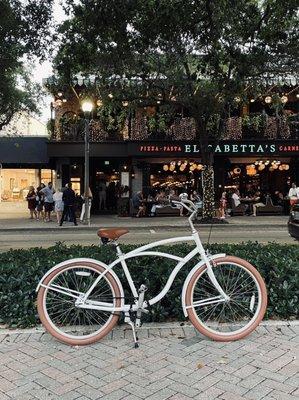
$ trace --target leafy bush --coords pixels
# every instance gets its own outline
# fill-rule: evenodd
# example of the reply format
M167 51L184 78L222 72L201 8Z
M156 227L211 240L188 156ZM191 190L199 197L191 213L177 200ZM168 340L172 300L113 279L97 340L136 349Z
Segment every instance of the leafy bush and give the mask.
M13 250L0 254L0 324L4 324L10 327L26 327L33 326L39 323L36 307L36 294L35 289L39 280L46 271L58 263L70 258L85 257L97 259L107 263L115 259L115 252L112 246L97 247L93 246L86 247L76 246L67 247L59 242L56 246L47 249L35 248L27 250ZM244 258L257 267L264 278L268 289L269 301L267 313L267 318L297 318L299 309L298 294L299 279L298 275L299 255L299 245L290 245L246 243L242 244L215 244L210 246L211 253L224 253ZM144 256L129 260L128 264L133 278L137 286L144 282L149 288L146 295L152 296L158 293L165 284L174 264L172 260ZM163 321L171 319L180 319L184 318L181 306L181 289L186 276L194 264L194 259L177 276L170 291L162 301L151 308L151 313L145 317L150 321ZM189 245L180 244L170 247L164 247L162 251L171 252L179 256L185 255L190 249ZM116 271L127 289L121 267L116 266ZM125 245L121 247L126 252L132 250L135 246Z

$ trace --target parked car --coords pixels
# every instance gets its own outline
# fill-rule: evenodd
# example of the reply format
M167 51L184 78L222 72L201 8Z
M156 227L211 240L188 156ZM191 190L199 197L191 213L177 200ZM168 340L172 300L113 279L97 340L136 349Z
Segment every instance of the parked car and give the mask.
M299 204L295 204L297 205L294 205L292 211L291 209L290 217L288 223L288 230L290 235L298 240L299 240Z

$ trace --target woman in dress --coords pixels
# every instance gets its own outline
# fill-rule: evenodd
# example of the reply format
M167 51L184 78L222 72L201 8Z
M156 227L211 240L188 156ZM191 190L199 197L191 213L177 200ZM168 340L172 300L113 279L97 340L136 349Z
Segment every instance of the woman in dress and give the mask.
M30 212L30 219L34 219L33 214L36 218L36 214L37 215L35 210L36 206L36 194L35 190L33 186L30 186L29 189L29 191L26 197L26 199L28 203L28 208Z
M57 221L58 224L60 224L61 219L64 208L64 204L62 199L63 193L59 188L53 195L53 197L55 204L55 209Z
M225 192L223 192L221 197L220 200L220 206L219 210L220 212L220 219L225 219L226 215L227 201L227 193Z
M45 186L42 182L41 185L37 188L36 193L36 204L37 220L42 219L44 219L44 195L41 191Z
M87 217L89 221L90 219L90 213L93 196L91 191L89 187L87 195L88 199L88 210ZM82 206L80 218L80 220L82 223L85 215L85 200L86 196L84 192L82 195L82 197L83 201Z

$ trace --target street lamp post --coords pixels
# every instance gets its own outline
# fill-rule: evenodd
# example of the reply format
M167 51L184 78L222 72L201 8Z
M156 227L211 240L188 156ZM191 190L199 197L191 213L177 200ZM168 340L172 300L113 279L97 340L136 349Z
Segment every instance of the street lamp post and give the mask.
M89 158L90 154L89 149L89 124L90 114L93 108L93 104L90 100L85 100L82 104L82 109L84 113L85 137L85 145L84 160L85 164L84 175L84 198L85 210L84 221L86 225L90 225L90 213L89 206L90 208L89 191Z

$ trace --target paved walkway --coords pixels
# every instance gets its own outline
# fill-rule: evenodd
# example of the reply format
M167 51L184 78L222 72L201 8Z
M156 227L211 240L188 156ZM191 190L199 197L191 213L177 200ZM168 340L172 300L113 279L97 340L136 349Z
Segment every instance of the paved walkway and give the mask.
M59 227L56 222L46 223L42 221L28 220L29 216L27 208L27 203L19 202L14 203L8 202L2 202L0 205L0 231L29 230L34 230L38 231L51 229L52 230L93 230L99 227L129 227L130 229L159 228L186 227L188 220L184 217L163 217L143 218L119 217L115 215L103 216L92 216L90 228L81 224L77 227L74 227L73 224L64 224L63 227ZM285 228L288 220L288 216L264 216L256 217L241 216L237 217L228 218L229 224L217 225L217 229L227 230L231 226L244 229L244 225L253 227L274 228ZM55 215L52 220L55 221Z
M122 326L114 330L113 334L95 345L77 348L64 346L40 331L14 332L9 335L5 332L0 333L0 399L41 400L64 399L136 400L141 399L153 400L220 399L225 400L258 399L295 400L299 398L298 361L299 324L294 323L290 325L277 323L262 326L249 337L241 341L229 343L219 343L210 341L198 335L191 326L180 327L177 323L163 325L151 324L139 331L140 349L133 349L131 333Z

